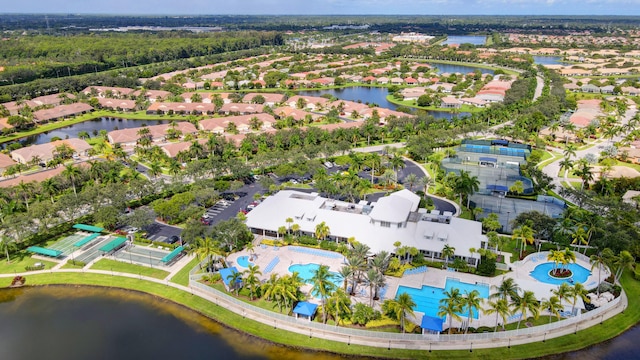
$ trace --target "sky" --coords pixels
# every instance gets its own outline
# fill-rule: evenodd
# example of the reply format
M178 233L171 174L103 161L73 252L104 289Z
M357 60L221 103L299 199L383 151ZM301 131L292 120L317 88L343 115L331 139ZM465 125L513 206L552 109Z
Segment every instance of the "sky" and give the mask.
M566 15L640 15L640 0L22 0L18 1L2 0L1 13L125 14L174 15L224 15L228 14L245 15L366 15L370 14L389 15Z

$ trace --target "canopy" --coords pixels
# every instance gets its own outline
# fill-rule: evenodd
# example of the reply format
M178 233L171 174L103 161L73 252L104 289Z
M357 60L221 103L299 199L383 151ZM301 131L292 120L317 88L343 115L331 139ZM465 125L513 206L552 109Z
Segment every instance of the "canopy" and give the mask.
M487 190L506 192L510 189L506 186L502 185L495 185L491 184L486 186Z
M183 246L179 246L170 253L163 257L161 260L163 263L167 263L174 259L174 258L182 252L184 248Z
M94 233L82 239L74 244L72 245L76 247L81 247L85 245L99 236L101 235L98 233Z
M435 331L439 332L443 331L443 319L437 317L433 317L426 315L424 315L421 322L421 328L425 330Z
M27 247L27 251L37 254L42 255L53 257L55 258L60 256L62 253L62 251L45 248L36 246L32 246L28 248Z
M498 163L497 162L497 158L487 157L479 157L479 161L484 162Z
M230 267L232 268L226 268L220 269L220 271L219 272L225 285L228 286L229 286L230 278L231 275L238 272L236 268L234 267ZM237 281L240 282L240 281L241 280Z
M294 315L295 314L311 317L315 314L318 305L308 302L304 301L300 301L293 310Z
M108 253L119 247L124 244L127 240L125 237L119 237L108 243L99 249L100 251Z
M103 231L105 229L103 228L102 228L94 226L82 224L77 224L73 225L73 228L81 230L89 231L90 232L94 232L98 233Z

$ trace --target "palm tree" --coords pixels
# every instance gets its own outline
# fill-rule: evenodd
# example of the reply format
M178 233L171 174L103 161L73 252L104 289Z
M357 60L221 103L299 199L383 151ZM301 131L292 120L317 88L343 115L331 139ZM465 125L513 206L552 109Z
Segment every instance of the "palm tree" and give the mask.
M521 316L518 322L517 330L519 327L523 318L526 319L529 312L536 320L539 314L539 303L535 296L534 291L524 291L523 295L515 298L514 301L515 309L521 311Z
M227 276L227 281L228 279L230 289L235 291L237 297L239 294L239 292L243 286L243 273L239 272L236 271Z
M77 193L75 185L75 180L81 173L79 169L72 164L70 165L66 165L64 170L62 172L63 176L64 176L70 179L74 193L74 194L77 198Z
M512 312L510 308L509 304L507 300L503 298L499 298L495 301L489 301L488 303L489 307L486 309L484 309L484 313L488 315L495 313L496 315L496 325L494 331L495 333L497 330L499 317L502 317L503 321L502 326L503 330L505 329L505 325L508 317Z
M450 335L452 331L452 322L454 318L459 321L461 320L461 317L457 314L463 311L463 301L462 296L458 288L451 288L453 289L444 292L444 298L440 300L440 304L438 310L437 316L441 317L448 316L449 327L448 332Z
M343 290L346 292L349 279L353 277L354 273L352 267L348 266L342 266L338 272L338 273L343 280Z
M413 309L415 308L416 304L408 293L402 293L394 300L390 300L389 304L391 308L396 315L398 320L400 321L401 327L403 334L405 331L405 321L406 315L414 315Z
M418 182L418 178L416 174L414 173L410 173L405 177L404 182L409 186L409 190L412 191L413 191L413 186Z
M597 294L599 297L600 293L600 289L601 277L602 268L606 266L606 259L603 255L601 251L600 253L592 255L591 255L590 259L591 269L592 272L596 266L598 269L598 279Z
M576 283L571 287L569 300L570 299L571 299L572 309L572 314L574 313L576 304L578 299L582 298L583 301L588 302L588 298L587 297L588 291L584 286L582 283Z
M13 251L17 249L16 241L12 238L4 235L3 234L0 240L0 251L6 252L5 253L6 259L8 264L10 262L9 251Z
M513 299L518 296L519 286L515 282L513 278L505 278L499 286L493 286L497 292L490 295L490 298L500 298L506 300Z
M216 245L214 241L211 237L205 237L203 238L201 237L196 239L195 243L195 247L192 248L192 252L194 252L199 261L207 260L207 262L211 262L213 256L220 255L220 249Z
M289 217L285 219L285 221L287 224L288 233L289 232L291 232L291 227L294 221L293 218Z
M249 288L250 292L250 296L251 300L254 300L254 294L256 289L257 289L260 282L258 275L263 275L259 270L259 266L255 265L249 265L247 270L243 272L248 275L246 277L244 280L245 285Z
M40 184L42 192L50 197L52 204L54 203L54 196L57 192L58 190L58 186L57 182L54 177L43 180Z
M523 225L513 230L512 239L516 239L520 240L521 247L520 252L520 257L522 257L522 253L527 244L533 244L534 240L534 232L532 228L527 225Z
M322 304L323 312L323 323L326 323L327 319L327 315L326 300L328 296L335 288L335 284L330 280L334 277L329 271L329 267L326 265L322 265L317 269L312 271L312 275L313 275L311 279L313 292L319 295Z
M567 299L570 298L572 289L571 290L571 286L564 282L557 288L552 290L552 293L558 298L561 303L563 299Z
M255 253L255 246L253 242L250 242L246 244L245 248L249 254L250 256L250 260L253 260Z
M435 184L435 182L431 176L427 174L424 174L426 175L418 179L418 183L423 189L424 195L425 193L425 199L428 194L429 187Z
M559 264L564 263L564 252L558 250L554 250L552 248L547 256L547 260L555 262L554 263L554 274L558 274L557 273L559 267Z
M483 300L482 299L478 290L473 290L470 292L467 290L465 290L465 295L462 299L462 304L463 308L466 308L467 312L467 317L470 325L472 322L474 316L473 315L480 307ZM465 330L465 334L468 332L468 326Z
M446 257L445 258L445 267L448 267L448 264L449 258L454 256L455 254L455 248L447 244L445 244L442 251L442 256Z
M318 240L324 240L330 233L330 228L324 221L316 225L315 231L315 235Z
M148 172L154 179L159 175L162 173L162 169L161 164L155 161L150 164Z
M334 291L329 299L327 304L328 308L333 308L334 312L335 326L337 326L342 318L341 315L342 313L348 317L351 313L351 301L349 297L343 289L338 288Z
M559 320L560 316L560 311L564 310L564 307L561 303L560 299L556 296L552 296L548 299L543 299L540 305L541 309L545 309L550 312L549 313L549 323L550 323L553 315L555 315Z
M615 263L616 267L617 267L614 279L614 282L618 282L623 273L623 271L627 268L631 269L634 263L635 265L635 260L628 250L622 250L619 254Z

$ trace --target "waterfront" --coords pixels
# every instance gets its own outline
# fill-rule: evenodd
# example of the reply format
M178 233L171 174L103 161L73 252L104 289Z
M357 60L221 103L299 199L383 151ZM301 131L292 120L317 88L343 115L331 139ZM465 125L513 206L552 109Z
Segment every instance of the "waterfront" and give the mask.
M454 36L448 36L446 40L442 43L443 45L456 44L461 45L466 43L474 45L485 45L487 36L465 35L456 35Z

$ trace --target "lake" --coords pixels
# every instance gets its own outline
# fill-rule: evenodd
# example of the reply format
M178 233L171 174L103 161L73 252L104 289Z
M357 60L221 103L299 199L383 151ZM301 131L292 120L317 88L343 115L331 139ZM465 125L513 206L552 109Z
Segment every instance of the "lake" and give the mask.
M386 98L388 91L386 88L370 87L346 87L348 88L332 89L328 89L298 92L299 95L314 96L320 96L325 94L329 94L339 99L358 102L359 101L368 104L375 104L382 108L386 108L396 110L399 106L390 102ZM454 115L450 112L438 111L429 111L429 114L437 118L451 119ZM455 116L462 117L468 115L468 113L459 113Z
M446 41L442 43L443 45L456 44L461 44L468 43L474 45L486 45L486 36L464 35L462 36L448 36Z
M156 360L199 359L251 360L266 359L338 360L344 358L336 355L294 349L276 345L230 329L205 317L176 304L148 295L123 290L93 287L48 286L39 288L0 289L0 359L23 360L41 359L56 360L114 359L123 360L152 359ZM604 343L580 351L546 357L555 360L576 359L584 360L597 359L614 360L635 358L640 350L640 326L636 325L622 335Z
M22 138L18 140L23 146L41 144L50 142L52 138L57 137L62 139L69 138L77 138L79 133L83 131L88 132L91 137L94 137L94 130L96 133L103 130L111 131L117 129L121 129L139 127L143 124L153 125L167 123L167 120L136 120L116 118L106 118L102 118L86 121L43 133ZM10 144L11 142L2 145Z
M223 359L227 360L276 359L339 360L337 356L309 351L305 352L272 344L227 328L205 317L176 304L140 293L105 288L57 286L0 290L0 359L23 360L41 359L58 360L112 359L125 360L152 359L156 360L199 359Z
M533 56L534 62L535 64L544 65L569 65L569 63L562 61L562 57L560 56Z

